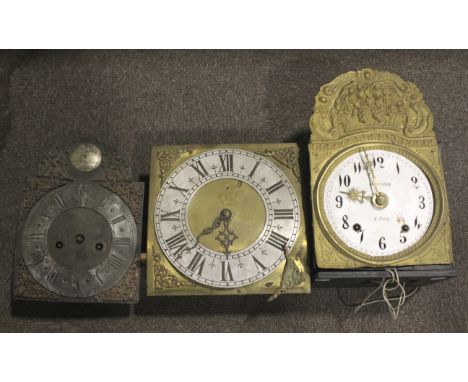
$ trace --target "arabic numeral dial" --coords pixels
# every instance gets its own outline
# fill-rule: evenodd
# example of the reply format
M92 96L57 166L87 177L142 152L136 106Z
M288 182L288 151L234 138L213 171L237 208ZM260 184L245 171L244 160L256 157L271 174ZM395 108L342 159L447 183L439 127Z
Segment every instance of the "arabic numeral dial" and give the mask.
M417 161L399 152L382 149L362 147L355 149L348 154L341 154L331 168L325 170L319 192L319 207L324 211L321 215L334 240L346 251L353 250L364 255L373 257L392 256L407 250L421 242L429 228L433 219L434 209L434 198L433 189L426 171Z

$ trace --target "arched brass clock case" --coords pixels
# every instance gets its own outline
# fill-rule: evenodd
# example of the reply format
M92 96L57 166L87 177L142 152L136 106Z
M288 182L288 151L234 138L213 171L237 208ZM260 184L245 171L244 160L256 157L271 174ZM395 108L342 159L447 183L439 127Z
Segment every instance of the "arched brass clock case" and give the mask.
M311 178L311 189L315 259L319 269L345 269L371 267L442 264L451 264L453 260L451 245L451 232L447 196L439 151L433 128L433 118L430 110L424 101L422 94L414 84L404 81L396 74L368 69L344 73L322 87L315 99L314 112L310 119L311 137L309 147ZM413 162L425 174L432 189L434 201L434 212L430 227L416 243L401 252L377 258L362 253L345 245L334 233L324 213L322 198L324 183L334 168L338 166L342 159L356 151L359 147L376 148L394 152Z

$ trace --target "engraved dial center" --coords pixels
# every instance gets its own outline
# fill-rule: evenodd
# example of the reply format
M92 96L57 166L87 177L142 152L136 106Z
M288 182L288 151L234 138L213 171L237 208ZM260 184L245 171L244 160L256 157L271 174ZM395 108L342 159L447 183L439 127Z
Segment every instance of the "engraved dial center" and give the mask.
M261 196L255 189L245 182L235 179L225 178L212 181L202 186L193 196L188 206L188 227L195 238L205 229L213 224L214 219L222 216L221 220L229 221L229 229L232 233L232 238L236 237L229 246L229 253L242 251L256 241L262 233L266 220L266 210ZM211 251L224 254L225 250L220 242L219 237L224 228L222 223L211 235L204 235L199 238L199 243Z
M67 269L80 272L92 269L102 263L109 253L110 245L112 241L112 233L109 224L105 218L96 211L86 208L73 208L65 211L55 218L51 225L47 235L47 241L50 254L54 261Z

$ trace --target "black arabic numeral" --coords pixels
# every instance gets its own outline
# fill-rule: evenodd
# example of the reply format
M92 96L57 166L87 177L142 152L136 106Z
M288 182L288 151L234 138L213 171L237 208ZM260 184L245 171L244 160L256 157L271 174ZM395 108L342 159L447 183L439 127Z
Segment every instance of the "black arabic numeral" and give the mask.
M342 196L338 195L335 199L337 203L336 206L338 208L342 208L343 204L343 200Z
M376 157L378 158L373 158L373 164L374 168L376 168L378 164L379 166L379 168L383 168L384 158L382 157Z
M417 177L413 176L412 178L411 176L411 181L414 182L412 183L416 185L418 181Z
M385 250L386 248L385 237L380 237L379 242L379 247L381 250Z
M425 202L425 200L424 196L419 196L419 207L420 209L424 209L426 206L424 202Z
M343 229L348 229L349 227L348 216L346 215L344 215L342 219L343 220L343 224L342 225Z
M339 176L339 184L340 188L344 183L344 186L349 187L351 182L350 176L349 175L345 175L343 178L340 174Z
M357 173L361 173L362 168L361 166L361 162L356 162L358 163L354 163L354 171L355 175Z

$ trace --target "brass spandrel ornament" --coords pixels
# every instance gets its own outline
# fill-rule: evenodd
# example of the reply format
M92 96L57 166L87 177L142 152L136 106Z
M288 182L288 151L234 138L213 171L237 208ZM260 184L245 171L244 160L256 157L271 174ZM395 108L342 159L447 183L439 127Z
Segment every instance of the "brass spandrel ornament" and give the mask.
M139 267L137 254L139 253L143 196L143 184L130 181L129 167L115 153L91 143L80 143L67 148L58 148L52 151L40 165L37 176L29 178L20 215L20 223L18 229L13 294L15 299L52 301L133 303L138 301L139 279Z
M392 73L364 69L358 71L345 73L322 87L315 100L314 112L310 120L311 136L309 148L310 158L315 252L317 267L324 269L338 269L370 267L443 264L452 264L451 235L447 196L439 152L433 129L432 115L417 87Z
M310 283L298 161L298 148L295 144L186 146L156 146L152 148L148 221L148 236L147 283L148 295L191 295L270 294L275 298L282 293L304 293L310 291Z

